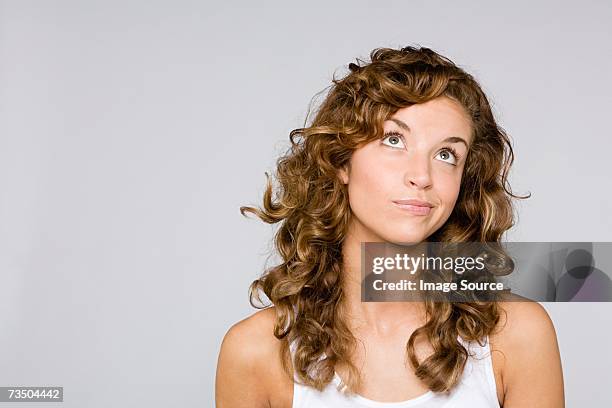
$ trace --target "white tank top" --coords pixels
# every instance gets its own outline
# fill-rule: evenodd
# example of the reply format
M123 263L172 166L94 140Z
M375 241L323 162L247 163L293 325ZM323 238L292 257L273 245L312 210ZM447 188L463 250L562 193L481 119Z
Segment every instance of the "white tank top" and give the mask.
M484 346L480 346L477 342L466 342L458 336L458 340L467 348L469 356L459 382L448 394L436 393L431 390L415 398L397 402L382 402L369 399L356 394L349 396L338 390L341 383L340 377L336 373L333 380L322 392L311 387L298 383L296 373L294 383L292 408L357 408L361 407L392 408L495 408L500 408L497 396L495 380L490 352L489 339L487 335ZM290 346L292 359L295 351L295 341Z

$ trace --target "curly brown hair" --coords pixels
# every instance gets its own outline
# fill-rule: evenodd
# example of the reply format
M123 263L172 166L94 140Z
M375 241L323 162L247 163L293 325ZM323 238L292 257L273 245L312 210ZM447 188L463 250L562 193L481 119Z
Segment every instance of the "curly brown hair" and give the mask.
M349 163L353 151L382 135L384 122L399 109L445 96L459 102L471 118L473 136L456 205L445 224L426 240L440 242L500 242L503 233L514 225L512 198L521 198L512 193L507 181L508 172L514 158L510 141L504 130L495 121L488 99L475 79L448 59L428 48L408 46L400 49L378 48L371 51L369 63L358 59L348 66L350 71L342 78L334 79L310 126L291 130L290 137L291 147L277 162L276 176L279 186L274 189L268 173L262 208L243 206L240 213L252 212L267 224L282 222L274 237L275 246L284 262L265 271L249 288L249 301L255 308L264 308L253 303L256 297L261 305L261 290L276 307L274 334L281 342L282 363L287 373L293 377L289 364L289 343L299 339L292 365L301 382L321 390L333 379L336 364L343 363L348 369L347 391L354 392L361 386L361 375L351 360L352 350L356 343L347 323L343 302L342 246L351 218L347 187L339 178L338 171ZM496 302L453 303L425 301L427 323L414 331L407 342L407 353L417 375L434 392L448 391L457 384L467 359L467 352L457 337L478 341L492 332L500 318L501 309ZM416 357L414 345L418 336L425 336L434 352L421 362Z

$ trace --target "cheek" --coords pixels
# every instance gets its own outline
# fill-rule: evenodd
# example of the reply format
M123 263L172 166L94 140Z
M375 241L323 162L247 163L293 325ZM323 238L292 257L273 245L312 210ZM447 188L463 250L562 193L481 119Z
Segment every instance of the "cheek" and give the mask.
M437 193L442 205L445 207L448 212L452 211L458 197L460 189L461 183L461 176L455 177L443 177L438 180L437 187Z
M362 219L372 217L378 217L389 195L393 190L394 174L397 174L385 164L386 163L366 148L362 151L354 153L348 186L349 202L352 210L358 218Z
M370 209L376 206L375 198L379 199L385 196L385 178L380 176L381 173L377 171L368 171L364 168L359 169L353 169L348 187L349 195L349 200L354 212L359 213L361 209Z

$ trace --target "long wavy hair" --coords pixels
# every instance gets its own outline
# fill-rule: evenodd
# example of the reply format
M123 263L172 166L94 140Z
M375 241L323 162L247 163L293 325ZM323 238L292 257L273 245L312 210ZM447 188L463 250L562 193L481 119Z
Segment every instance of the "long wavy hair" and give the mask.
M276 308L275 336L281 340L281 358L284 369L292 378L295 372L302 383L321 390L333 379L336 364L347 366L348 378L345 383L348 392L357 392L362 384L361 374L351 360L356 341L347 323L343 300L342 246L351 218L347 187L339 178L337 171L347 165L356 149L383 136L383 123L399 109L445 96L459 102L471 118L473 135L455 208L444 225L427 238L430 242L500 242L503 233L515 224L511 198L526 198L513 195L507 181L508 172L514 158L510 141L506 133L495 121L488 99L474 78L447 58L428 48L408 46L400 49L378 48L371 52L369 62L358 59L348 65L349 70L343 78L334 78L310 125L290 131L291 148L277 161L276 176L279 186L273 187L268 173L262 208L243 206L239 211L252 213L268 224L281 223L275 234L274 244L283 262L266 271L249 286L249 301L254 308L265 308L259 294L264 293ZM450 391L459 380L468 356L466 350L456 337L478 341L494 330L500 318L501 309L496 302L436 302L425 300L426 323L413 332L406 344L408 356L417 376L434 392ZM415 353L415 340L423 335L433 347L433 353L420 362ZM297 345L292 361L289 352L289 344L295 340Z

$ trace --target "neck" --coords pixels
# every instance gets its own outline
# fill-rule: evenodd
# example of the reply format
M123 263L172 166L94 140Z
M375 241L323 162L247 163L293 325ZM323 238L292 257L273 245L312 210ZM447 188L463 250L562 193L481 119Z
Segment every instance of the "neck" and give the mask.
M342 244L343 264L343 287L344 297L343 306L349 318L349 324L353 329L366 330L382 335L386 335L397 332L400 328L404 330L417 328L425 323L425 310L423 302L361 302L361 283L362 279L361 262L362 257L361 250L361 242L383 242L385 241L371 234L363 233L357 228L351 228Z

